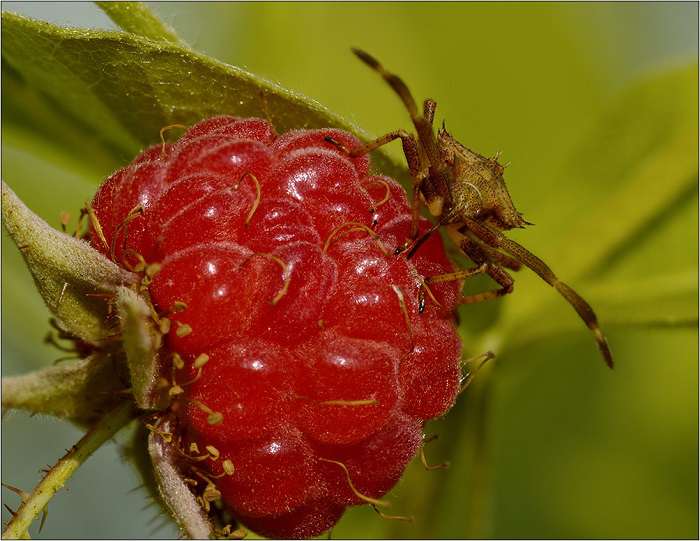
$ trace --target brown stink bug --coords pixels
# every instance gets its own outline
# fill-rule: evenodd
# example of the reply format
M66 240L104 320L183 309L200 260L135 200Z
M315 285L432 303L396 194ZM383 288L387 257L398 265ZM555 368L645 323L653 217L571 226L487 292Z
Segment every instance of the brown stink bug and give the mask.
M476 266L446 275L425 277L425 284L451 280L458 280L485 273L493 279L500 288L462 297L461 303L475 303L512 293L514 281L506 269L517 271L524 265L533 271L554 288L570 303L592 332L607 365L612 368L613 364L611 352L591 306L569 286L559 280L553 272L543 261L519 244L503 235L502 231L530 225L515 208L503 177L504 167L494 158L487 158L463 146L443 126L435 135L433 124L436 102L429 98L424 101L422 115L418 110L416 103L407 86L398 76L389 72L374 58L364 51L352 49L356 56L381 76L399 96L410 115L416 131L416 136L402 130L393 131L361 147L346 150L352 156L359 156L370 152L396 139L400 139L413 182L412 219L411 236L404 245L396 249L397 254L406 252L409 259L429 236L443 226L460 250L474 262ZM422 203L437 220L424 234L418 236L418 219ZM328 141L337 144L331 137Z

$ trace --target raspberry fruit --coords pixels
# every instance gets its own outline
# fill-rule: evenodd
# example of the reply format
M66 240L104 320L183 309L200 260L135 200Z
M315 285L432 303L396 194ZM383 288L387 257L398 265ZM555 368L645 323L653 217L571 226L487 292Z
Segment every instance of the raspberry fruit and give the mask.
M148 274L148 295L159 317L171 321L161 354L163 376L169 381L172 417L177 421L172 442L183 459L178 466L208 511L210 502L220 499L238 520L260 534L276 537L315 537L336 523L347 506L374 502L393 487L421 446L424 421L447 413L459 390L461 348L452 319L460 283L436 282L426 296L421 277L454 271L436 234L409 259L393 251L409 237L412 214L403 188L389 177L370 175L368 157L349 158L346 150L361 144L354 136L336 129L298 130L278 136L267 121L222 116L199 122L175 143L152 147L106 180L94 198L93 246L126 268ZM431 225L421 218L421 232Z

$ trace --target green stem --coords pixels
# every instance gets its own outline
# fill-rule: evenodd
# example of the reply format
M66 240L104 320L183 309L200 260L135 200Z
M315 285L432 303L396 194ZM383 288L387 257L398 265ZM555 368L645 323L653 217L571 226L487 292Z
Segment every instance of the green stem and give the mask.
M99 1L95 3L109 16L112 21L125 31L156 41L161 41L168 42L180 45L184 45L173 30L152 13L152 12L146 5L141 2L107 1Z
M489 412L491 396L491 383L490 378L484 381L477 398L476 409L477 413L473 429L475 436L473 440L474 449L471 461L471 479L468 491L467 502L467 507L465 511L467 531L467 538L477 539L489 537L490 523L490 458L488 444Z
M50 500L72 475L89 457L93 453L130 421L135 417L136 410L132 401L122 403L106 414L72 447L70 451L51 468L29 497L25 499L7 526L2 535L2 539L15 539L26 538L31 523L46 507Z

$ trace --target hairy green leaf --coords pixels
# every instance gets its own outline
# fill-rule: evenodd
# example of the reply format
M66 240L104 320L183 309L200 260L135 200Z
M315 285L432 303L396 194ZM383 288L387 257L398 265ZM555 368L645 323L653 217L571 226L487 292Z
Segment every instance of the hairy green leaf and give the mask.
M110 328L108 316L109 307L104 295L112 295L118 286L135 282L135 276L111 262L85 242L55 230L26 207L7 185L2 183L2 209L4 225L21 252L45 303L67 331L92 344L99 344L112 336L114 330Z
M296 128L336 127L348 130L366 139L367 135L357 127L335 115L314 101L269 82L239 68L227 65L172 43L156 42L132 34L87 30L66 29L5 12L2 16L3 36L2 59L33 87L39 89L79 123L83 123L125 160L130 159L141 146L158 143L161 128L174 124L190 124L207 117L224 114L267 118L281 132ZM404 169L396 167L381 151L375 153L375 165L385 172L400 177L405 175Z
M3 97L2 104L3 126L3 137L7 137L8 133L19 132L30 133L31 137L64 152L69 156L73 156L86 166L102 172L101 176L116 169L120 164L120 160L116 158L117 151L100 142L82 122L78 122L64 111L58 104L46 98L41 90L30 85L13 69L6 62L2 62L2 79ZM5 178L12 184L15 178ZM42 154L38 152L37 158Z

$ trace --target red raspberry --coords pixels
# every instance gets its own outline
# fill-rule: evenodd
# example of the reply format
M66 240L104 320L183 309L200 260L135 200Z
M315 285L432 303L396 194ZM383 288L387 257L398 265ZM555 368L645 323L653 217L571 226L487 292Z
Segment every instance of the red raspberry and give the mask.
M267 536L302 537L316 536L337 522L345 507L383 496L396 482L421 445L424 421L444 414L452 406L459 388L460 344L451 318L461 284L452 281L434 285L423 313L419 313L420 277L453 271L436 234L409 260L392 252L409 236L411 216L404 189L390 178L370 175L368 157L349 158L344 150L361 144L354 136L339 130L296 130L278 137L268 121L217 116L193 126L176 144L148 148L132 164L114 173L101 187L92 203L104 237L93 231L92 245L124 266L141 270L144 264L161 264L148 289L155 309L173 322L165 343L163 375L184 389L171 403L179 423L173 444L181 447L183 475L201 481L195 492L212 485L239 521ZM421 218L422 232L430 224Z

